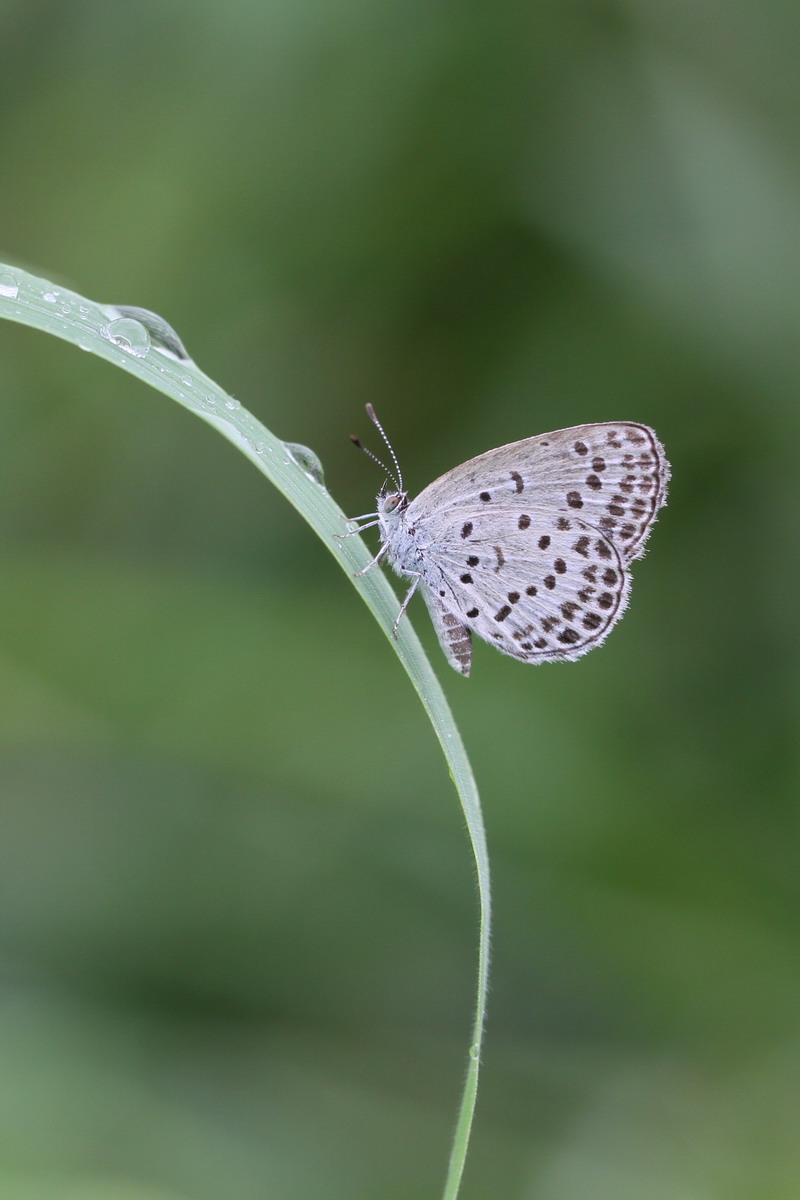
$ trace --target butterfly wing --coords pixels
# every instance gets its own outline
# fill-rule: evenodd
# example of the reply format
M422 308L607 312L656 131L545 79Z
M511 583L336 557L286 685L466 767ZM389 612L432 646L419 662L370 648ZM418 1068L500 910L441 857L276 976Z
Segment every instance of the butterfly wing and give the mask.
M626 564L640 556L658 510L664 505L670 469L658 438L646 425L622 422L578 426L509 444L474 458L436 480L410 503L404 518L416 552L424 562L422 589L443 647L452 665L466 674L469 669L469 629L507 654L528 662L574 660L601 643L625 610L630 584Z
M453 606L443 602L440 594L441 588L433 592L423 583L421 588L433 625L441 646L451 666L465 676L469 676L472 659L472 640L469 625L452 610Z
M443 647L452 665L466 674L461 661L455 660L448 640L457 636L459 652L464 650L464 639L470 629L504 653L527 662L575 660L602 642L623 613L627 602L630 578L617 545L580 519L544 513L521 526L518 509L499 505L492 513L475 513L468 538L439 531L434 551L426 551L426 579L422 589L432 615L437 608L441 616L433 619Z
M655 432L645 425L627 422L582 425L518 441L487 452L453 469L430 484L411 504L408 517L418 524L417 515L431 514L455 528L462 515L462 528L485 513L494 526L500 518L499 508L508 508L535 521L544 511L578 517L615 545L624 563L640 556L658 511L665 503L670 468Z

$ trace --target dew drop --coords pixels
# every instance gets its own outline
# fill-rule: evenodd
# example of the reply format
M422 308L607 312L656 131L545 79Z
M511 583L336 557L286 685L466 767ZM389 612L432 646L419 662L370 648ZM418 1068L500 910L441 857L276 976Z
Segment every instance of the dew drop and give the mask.
M130 318L121 318L110 322L101 328L100 332L103 337L126 352L137 358L145 358L150 348L150 337L144 326L137 320Z
M110 318L129 318L141 323L149 333L153 348L161 352L165 352L173 358L191 362L191 357L173 327L160 315L144 308L126 305L108 305L103 308Z
M43 294L43 300L48 303L55 303L58 298L58 293L50 291Z
M11 299L17 299L19 292L19 286L17 278L10 272L0 272L0 296Z
M324 487L324 476L321 461L314 451L304 445L291 442L284 442L284 448L294 461L312 481Z
M469 1053L469 1057L474 1061L479 1061L480 1055L480 1048L477 1044L473 1044L470 1048Z
M241 405L239 401L233 398L228 398L225 402L225 407L232 411L236 411L240 409Z

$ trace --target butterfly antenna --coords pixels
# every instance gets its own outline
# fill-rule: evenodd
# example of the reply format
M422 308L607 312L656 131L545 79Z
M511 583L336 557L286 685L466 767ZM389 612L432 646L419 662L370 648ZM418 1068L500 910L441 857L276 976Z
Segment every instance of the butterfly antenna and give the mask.
M377 457L374 453L364 446L360 439L354 435L350 435L350 441L360 450L379 466L386 476L397 486L397 481L394 477L393 473L387 468L384 462Z
M387 436L376 414L372 404L367 403L366 408L367 414L378 430L384 442L388 449L395 468L396 476L396 480L400 491L404 491L403 479L398 460L392 445Z

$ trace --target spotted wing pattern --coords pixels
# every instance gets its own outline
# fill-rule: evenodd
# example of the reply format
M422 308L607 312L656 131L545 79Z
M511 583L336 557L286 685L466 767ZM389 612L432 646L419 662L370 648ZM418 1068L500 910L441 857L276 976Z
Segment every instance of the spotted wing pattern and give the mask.
M429 609L436 605L449 617L440 619L445 628L471 630L503 652L527 662L574 660L601 643L625 609L630 580L616 545L580 519L545 515L500 540L494 527L481 528L487 518L476 517L470 537L440 545L423 587L430 591ZM513 521L518 514L505 511L503 515ZM463 663L455 662L456 669L463 670Z
M431 484L409 506L405 516L422 564L422 589L447 658L456 669L468 675L471 661L470 630L507 654L527 662L574 660L601 643L625 610L631 581L625 565L640 555L658 510L665 502L669 468L657 436L646 426L628 423L579 426L500 447L463 464Z
M433 625L441 646L450 665L464 675L469 675L472 661L472 639L469 623L452 611L453 606L442 602L440 590L432 591L423 583L421 590L429 611Z
M625 563L640 556L659 508L665 503L670 468L655 432L645 425L624 422L584 425L537 436L494 449L468 461L434 481L409 506L409 517L418 525L416 514L428 514L438 521L450 510L453 524L458 520L458 510L468 509L470 514L489 513L498 505L510 506L533 518L546 511L567 513L580 518L618 546Z

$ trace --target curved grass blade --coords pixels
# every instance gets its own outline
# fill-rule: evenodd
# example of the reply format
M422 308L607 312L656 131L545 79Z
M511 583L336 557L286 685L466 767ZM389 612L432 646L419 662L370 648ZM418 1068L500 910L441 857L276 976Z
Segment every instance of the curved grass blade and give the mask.
M159 315L131 306L101 305L13 266L0 265L0 317L37 328L103 358L159 390L216 428L258 467L315 530L367 604L405 668L423 704L444 753L466 820L478 877L480 922L476 1004L466 1078L442 1200L456 1200L464 1167L476 1101L488 979L490 920L490 879L485 834L476 785L463 743L439 682L408 619L401 622L397 640L391 631L400 605L385 575L379 570L355 577L373 556L359 537L338 538L345 527L342 511L322 485L320 468L312 450L279 440L195 364L172 329Z

